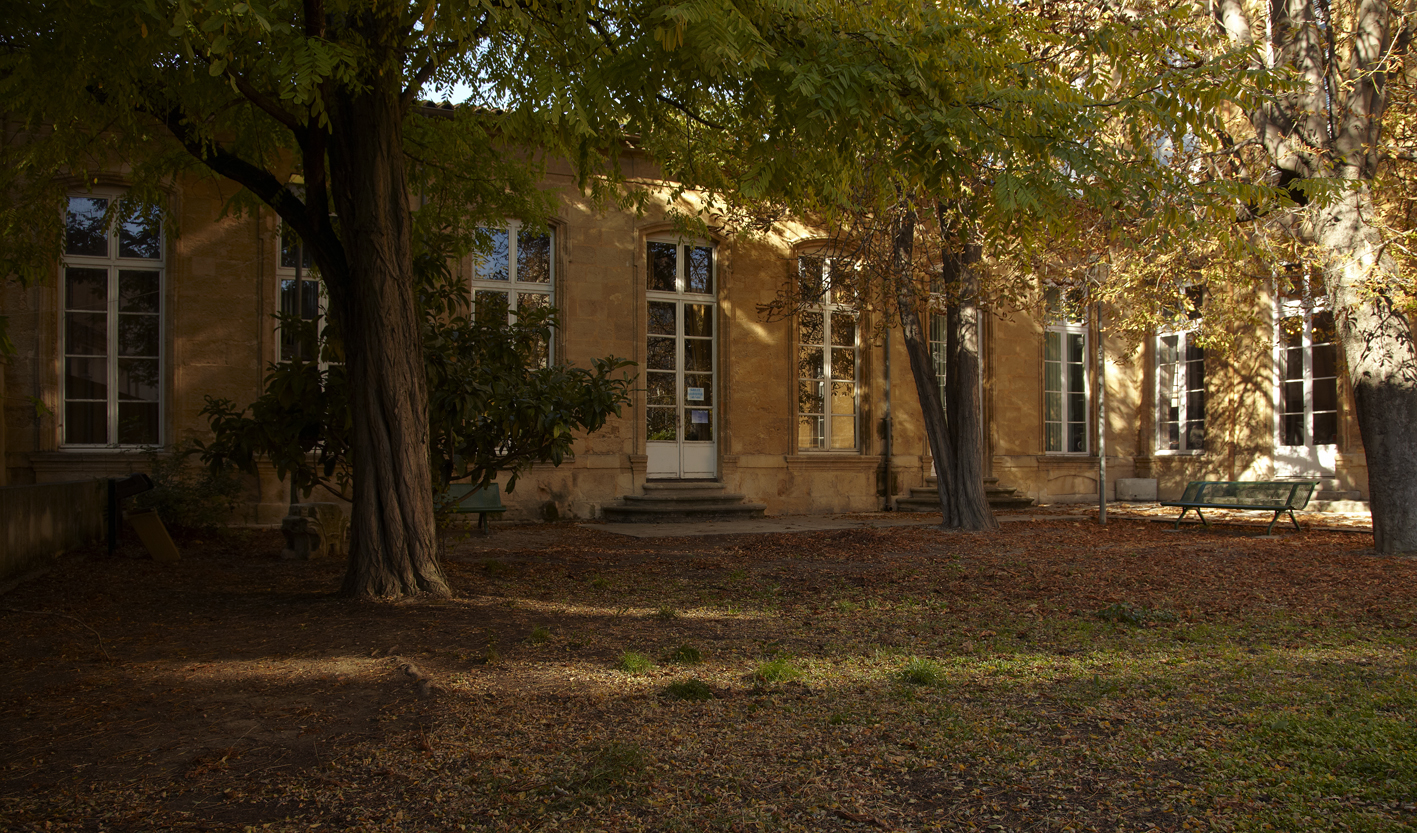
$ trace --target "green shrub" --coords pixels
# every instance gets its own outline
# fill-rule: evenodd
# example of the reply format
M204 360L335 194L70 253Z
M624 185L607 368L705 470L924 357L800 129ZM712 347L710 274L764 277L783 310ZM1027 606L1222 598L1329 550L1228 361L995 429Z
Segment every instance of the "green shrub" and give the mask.
M177 446L169 453L146 451L147 465L155 488L134 498L134 505L140 509L153 509L170 526L210 532L223 527L231 520L238 501L244 496L245 486L239 473L229 468L213 470L190 459L201 450L190 442Z
M672 682L662 691L665 695L675 700L698 701L713 699L714 695L712 689L705 683L698 679L692 678L685 680Z

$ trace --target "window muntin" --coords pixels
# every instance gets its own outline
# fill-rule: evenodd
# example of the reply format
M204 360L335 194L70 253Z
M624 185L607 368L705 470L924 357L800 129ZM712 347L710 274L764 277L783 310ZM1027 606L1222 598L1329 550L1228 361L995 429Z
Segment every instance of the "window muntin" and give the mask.
M1203 452L1205 432L1205 350L1197 345L1195 331L1158 334L1156 342L1157 416L1157 452Z
M646 385L646 439L653 442L713 442L715 437L715 305L711 297L715 284L714 248L710 246L651 240L646 243L647 264L645 381Z
M67 212L62 284L63 417L61 443L66 446L153 446L161 443L162 365L162 235L160 221L140 216L110 225L106 220L113 196L70 196Z
M487 228L480 230L491 239L491 251L473 257L471 265L471 285L473 312L481 321L514 321L518 311L551 307L555 281L554 266L554 231L539 233L524 230L519 221L512 221L504 228ZM548 341L540 351L540 365L547 366L553 359L553 345Z
M929 313L929 343L932 365L938 388L941 403L945 402L947 356L947 316L939 313Z
M805 450L856 450L859 445L859 315L853 306L842 302L854 298L849 281L850 272L845 263L827 257L799 256L799 286L804 298L816 301L798 315L797 363L798 371L798 447Z
M1089 405L1087 366L1088 336L1085 322L1086 296L1082 290L1050 286L1045 288L1044 375L1044 449L1046 453L1086 454L1089 450L1087 424Z

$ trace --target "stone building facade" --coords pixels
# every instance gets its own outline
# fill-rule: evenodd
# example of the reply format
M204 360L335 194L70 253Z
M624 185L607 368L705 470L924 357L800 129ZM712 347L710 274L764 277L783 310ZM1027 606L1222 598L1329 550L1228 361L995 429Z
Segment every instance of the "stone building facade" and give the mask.
M478 304L499 295L510 305L552 303L563 312L551 349L553 360L583 363L609 353L635 360L639 377L633 404L598 432L577 442L573 457L558 467L536 466L505 499L511 519L597 518L603 507L657 479L709 479L766 506L768 514L867 512L889 508L933 471L904 346L875 316L835 304L830 291L831 252L812 229L782 225L772 236L681 241L662 211L640 215L596 207L576 189L568 171L551 171L546 182L561 195L549 236L528 235L510 223L492 259L462 264L461 273ZM282 342L273 315L301 291L293 258L271 211L236 218L221 214L229 190L208 180L183 180L175 187L173 228L159 229L139 221L108 230L91 219L124 185L114 178L72 193L69 250L47 282L26 289L7 282L0 303L18 352L3 366L5 483L17 484L103 477L143 468L146 450L205 436L201 412L207 394L249 403L260 391L265 368L293 346ZM1157 478L1162 496L1178 494L1188 479L1257 479L1289 475L1323 476L1328 489L1366 498L1366 473L1351 402L1320 308L1292 290L1286 297L1254 299L1276 322L1253 333L1252 347L1221 359L1198 351L1185 328L1151 337L1137 348L1104 334L1107 472L1109 478ZM984 316L986 467L1002 482L1042 502L1095 500L1098 468L1096 323L1051 303L1040 285L1042 314ZM784 320L770 320L760 311L806 269L825 275L821 303ZM244 521L275 524L286 511L288 491L269 473L252 484ZM630 158L626 172L632 179L653 177L649 163Z

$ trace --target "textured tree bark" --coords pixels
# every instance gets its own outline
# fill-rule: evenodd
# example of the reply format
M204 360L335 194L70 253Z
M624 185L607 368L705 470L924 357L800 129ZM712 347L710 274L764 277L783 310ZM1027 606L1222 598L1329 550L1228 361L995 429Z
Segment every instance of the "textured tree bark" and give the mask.
M437 559L429 454L426 381L412 267L411 220L401 135L402 117L398 72L374 70L361 91L343 90L329 95L331 189L347 261L347 274L328 283L331 309L344 341L350 386L355 497L351 521L349 563L341 593L357 597L397 597L423 593L445 597L451 593Z
M951 492L951 515L955 526L971 530L998 529L998 524L989 505L984 487L982 404L980 400L981 359L978 306L978 277L971 266L981 260L982 252L979 246L960 243L958 249L951 249L947 242L943 257L943 281L951 297L947 310L946 419L953 448L955 469Z
M1319 212L1318 242L1332 253L1325 269L1325 282L1344 353L1347 375L1353 387L1356 413L1367 462L1375 546L1380 553L1417 552L1417 352L1412 321L1394 303L1386 290L1401 280L1390 258L1384 256L1381 235L1363 220L1372 213L1367 189L1357 189Z
M977 530L997 529L997 524L985 499L980 459L982 432L978 407L978 347L977 318L970 311L967 332L962 339L953 330L959 320L959 309L951 309L951 352L957 348L962 357L974 350L973 381L962 381L969 391L953 391L949 377L945 388L953 403L948 415L940 397L927 336L921 324L920 300L910 268L917 218L912 210L903 216L894 238L893 267L898 312L910 368L920 404L927 438L935 464L943 528ZM970 369L966 366L958 372L969 378ZM947 373L955 374L952 358Z

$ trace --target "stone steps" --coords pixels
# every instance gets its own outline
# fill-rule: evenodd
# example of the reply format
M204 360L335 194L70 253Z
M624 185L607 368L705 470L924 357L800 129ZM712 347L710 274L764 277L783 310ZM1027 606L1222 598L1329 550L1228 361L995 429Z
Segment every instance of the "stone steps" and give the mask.
M689 523L707 520L742 519L763 517L766 508L764 504L745 502L745 495L725 492L723 484L712 481L649 481L644 486L644 495L623 495L620 503L602 506L602 515L607 521L619 523Z
M940 512L937 480L933 476L928 478L924 487L912 487L910 496L895 499L897 511L908 512ZM994 477L984 479L986 497L991 508L996 511L1027 508L1034 505L1034 499L1018 493L1017 489L998 485L998 479Z

